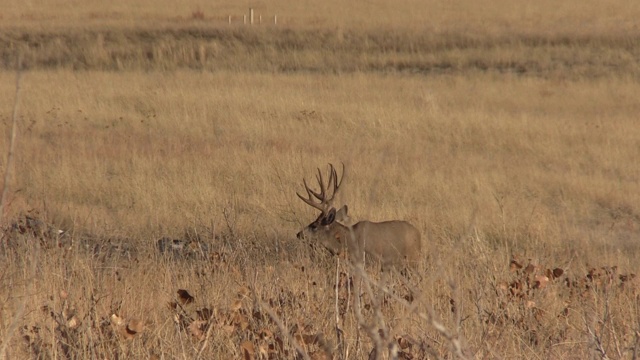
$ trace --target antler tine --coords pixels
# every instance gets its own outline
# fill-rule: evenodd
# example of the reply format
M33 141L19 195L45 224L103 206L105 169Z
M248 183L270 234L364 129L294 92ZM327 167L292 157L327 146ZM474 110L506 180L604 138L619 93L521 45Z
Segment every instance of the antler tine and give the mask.
M331 164L328 165L330 166L329 173L329 178L326 189L327 191L328 192L334 182L334 174L333 165Z
M320 191L317 192L310 188L306 182L306 178L303 178L303 182L305 189L307 193L307 199L303 196L296 192L299 198L309 205L325 213L328 209L330 205L327 199L327 191L328 187L326 187L324 181L321 170L318 167L318 172L316 178L320 187ZM313 197L320 201L319 203L314 201ZM331 185L331 178L328 184Z
M306 198L298 193L296 192L299 198L309 205L325 213L332 205L333 200L341 185L344 178L345 167L343 162L343 170L342 177L338 183L337 172L332 164L329 164L329 175L327 183L325 184L322 172L318 167L316 177L321 190L317 192L311 189L306 182L306 178L303 178L303 182L307 196ZM328 194L329 188L333 188L330 195ZM313 197L314 197L321 202L314 202Z
M326 210L326 207L323 200L319 194L310 189L306 182L306 179L303 178L303 181L308 198L306 198L297 192L296 193L297 196L304 202L310 206L315 208L323 212L323 214ZM313 201L313 196L314 196L320 200L322 201L318 203L317 203Z
M307 185L306 181L307 180L303 178L303 182L308 195L313 194L317 199L322 201L324 197L324 192L321 186L321 190L320 193L316 192Z
M324 201L326 197L326 192L327 188L325 187L321 171L318 167L318 173L316 176L318 182L320 187L320 196L316 195L317 198L318 196L318 199L324 202Z
M343 162L342 165L342 175L340 179L340 182L337 182L337 174L335 174L335 187L335 191L337 191L341 185L344 179L345 173L345 166ZM335 169L334 172L335 173Z
M328 183L328 187L331 187L331 184L333 184L333 188L332 192L331 197L327 202L330 204L332 203L339 188L344 178L344 162L343 165L343 173L339 182L338 181L337 176L337 172L334 167L333 164L329 164L330 170L330 178Z

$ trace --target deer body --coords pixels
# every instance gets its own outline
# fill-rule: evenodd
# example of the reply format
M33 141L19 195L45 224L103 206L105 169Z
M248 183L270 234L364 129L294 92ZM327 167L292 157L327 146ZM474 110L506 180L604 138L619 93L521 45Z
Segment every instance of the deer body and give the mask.
M319 242L333 254L338 255L347 251L352 262L363 262L365 253L370 258L377 259L384 265L393 265L405 262L414 262L419 260L422 247L420 233L414 226L407 222L397 220L381 222L361 221L352 226L346 226L344 222L348 220L348 209L346 205L337 211L330 205L342 181L343 175L339 183L334 167L330 164L330 174L327 188L325 186L319 169L317 178L321 188L320 192L314 192L304 183L307 192L308 198L298 195L304 202L322 211L319 217L297 234L297 237ZM327 198L327 189L333 184L333 193L331 198ZM320 203L313 202L313 197L319 199Z

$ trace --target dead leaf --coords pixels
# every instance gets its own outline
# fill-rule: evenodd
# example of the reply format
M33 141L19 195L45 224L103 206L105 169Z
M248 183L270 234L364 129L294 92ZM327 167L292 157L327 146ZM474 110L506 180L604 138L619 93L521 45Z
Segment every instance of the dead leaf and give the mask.
M81 325L81 321L74 315L67 321L67 327L71 329L75 329Z
M535 280L534 285L533 287L537 289L541 289L545 288L548 282L549 282L549 278L546 276L542 275L538 275L534 278Z
M144 329L144 322L138 319L131 319L128 324L127 328L129 332L138 333L142 332Z
M124 323L124 319L123 319L117 315L116 314L112 314L111 317L111 323L117 326L123 326L125 322Z
M302 338L302 342L306 345L315 345L322 341L322 336L321 332L316 334L304 335L303 333Z
M246 287L241 287L237 294L237 298L239 299L243 299L247 297L250 293L250 290Z
M245 360L251 360L255 359L255 348L252 342L248 341L245 341L240 345L243 356Z
M235 326L233 325L224 325L220 328L222 328L222 330L229 334L233 333L235 330Z
M529 263L525 269L525 273L530 274L534 272L536 267L536 266L530 263Z
M183 305L189 304L193 302L194 301L194 297L189 294L187 290L181 289L177 290L178 298Z
M242 331L248 328L249 324L248 318L244 315L240 313L236 313L233 317L232 319L232 323L239 327Z
M315 360L329 360L333 358L324 352L318 351L314 352L311 352L308 354L310 359Z
M510 265L510 272L514 272L518 270L522 269L523 266L517 261L514 259L515 260L511 260Z
M263 342L260 344L259 344L258 348L261 360L263 358L268 359L269 357L270 348L268 344Z
M397 336L396 339L397 342L400 348L403 349L403 350L408 348L411 344L407 339L401 336Z
M189 333L194 337L201 341L205 339L205 335L207 326L207 322L203 320L195 320L189 324L188 329Z
M196 314L197 314L199 319L208 321L210 319L217 313L216 309L210 310L212 309L207 308L203 308L199 310L196 310Z
M270 330L265 328L260 331L260 337L265 340L269 340L273 338L273 332Z
M560 277L564 272L564 270L560 268L554 268L552 274L554 279Z
M230 309L233 312L235 312L241 309L242 307L242 301L239 299L237 299L231 304Z

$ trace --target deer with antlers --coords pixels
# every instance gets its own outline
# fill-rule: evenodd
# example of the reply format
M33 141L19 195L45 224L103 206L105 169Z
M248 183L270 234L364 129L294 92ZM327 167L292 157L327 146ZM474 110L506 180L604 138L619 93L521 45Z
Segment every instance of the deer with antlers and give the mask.
M319 217L296 235L300 239L308 239L318 242L336 256L347 250L352 262L356 263L364 261L366 253L367 258L373 257L381 262L383 266L388 265L396 265L406 261L415 262L420 259L421 249L421 240L419 231L408 222L396 220L382 222L360 221L352 226L344 225L348 218L348 209L346 205L337 210L331 205L344 179L345 171L344 163L341 177L338 181L338 174L333 165L329 163L329 174L326 186L320 168L316 176L320 189L318 193L310 188L303 177L303 183L308 197L296 193L300 199L310 206L321 211Z

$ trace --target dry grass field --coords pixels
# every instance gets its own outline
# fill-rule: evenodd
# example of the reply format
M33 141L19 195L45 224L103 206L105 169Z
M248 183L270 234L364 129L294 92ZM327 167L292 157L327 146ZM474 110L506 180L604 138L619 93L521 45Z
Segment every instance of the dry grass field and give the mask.
M640 123L640 48L640 5L628 0L606 2L422 1L349 3L281 0L267 3L167 2L71 2L66 5L47 0L6 3L0 14L0 134L2 175L9 172L8 194L0 221L0 358L35 359L209 358L216 359L433 359L465 358L636 359L640 351L640 244ZM302 178L312 179L316 169L343 162L348 170L337 204L348 204L353 221L404 219L418 227L424 240L422 260L417 267L380 272L376 264L357 268L294 235L318 215L294 194L303 191ZM279 26L227 26L228 14L241 15L250 5L266 17L278 13ZM13 164L7 161L16 91L16 58L23 63Z

